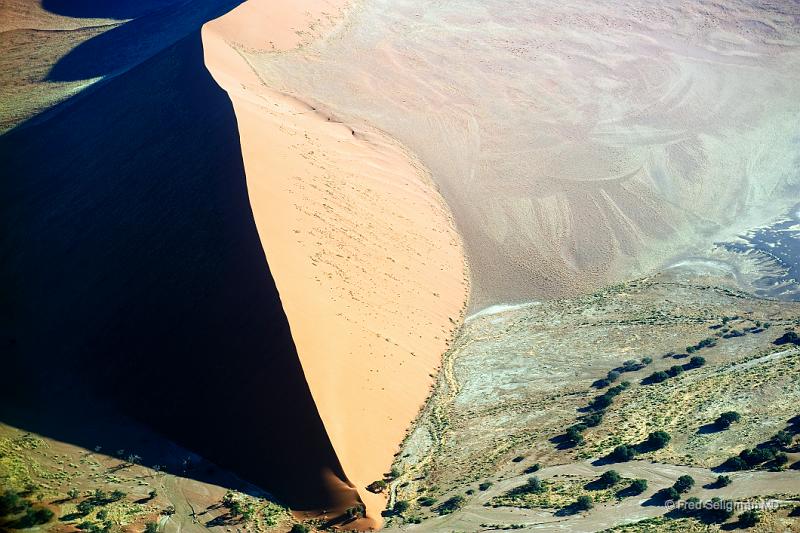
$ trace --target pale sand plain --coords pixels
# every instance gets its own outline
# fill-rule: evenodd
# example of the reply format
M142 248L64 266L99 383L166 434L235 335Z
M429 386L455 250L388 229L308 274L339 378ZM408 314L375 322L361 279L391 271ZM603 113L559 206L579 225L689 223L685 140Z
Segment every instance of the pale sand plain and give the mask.
M473 275L471 310L491 305L578 294L606 284L656 270L676 254L702 248L784 214L798 198L797 141L800 135L800 7L796 2L597 0L590 1L466 0L430 4L414 0L372 0L360 3L344 28L299 54L249 54L270 82L283 90L332 105L343 118L369 121L410 147L431 170L464 238Z
M334 21L345 2L304 1L290 4L251 0L221 18L206 24L202 30L206 64L216 81L230 94L237 118L250 200L259 234L288 319L307 381L344 472L360 493L373 527L380 525L386 497L364 489L387 472L406 431L432 388L434 374L464 314L468 297L468 273L461 242L446 207L423 166L401 146L379 132L362 125L352 126L337 121L331 114L268 88L244 57L241 49L286 50L302 45L310 35Z

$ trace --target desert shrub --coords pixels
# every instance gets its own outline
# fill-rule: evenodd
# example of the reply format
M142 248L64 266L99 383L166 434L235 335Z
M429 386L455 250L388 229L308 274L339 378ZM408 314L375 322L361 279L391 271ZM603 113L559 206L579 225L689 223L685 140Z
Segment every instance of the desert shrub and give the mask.
M760 520L760 515L754 510L748 510L740 514L738 518L738 527L743 528L749 528L755 526Z
M729 485L733 482L732 481L730 477L726 475L719 475L716 480L714 484L715 486L720 487L724 487Z
M647 365L651 364L653 360L651 357L644 357L642 360L642 364Z
M662 371L657 371L652 374L643 380L643 382L650 383L660 383L666 381L670 376L666 372Z
M457 495L450 498L438 506L436 510L440 515L444 515L452 513L458 510L463 507L466 501L464 497L460 495Z
M73 488L69 490L68 489L67 496L70 500L74 500L78 498L80 496L80 492L77 489Z
M389 476L390 474L391 479L395 479L399 477L401 475L401 471L400 470L397 466L393 466L390 471Z
M366 488L369 491L376 494L381 492L387 488L387 483L383 480L376 480L369 484Z
M523 461L525 458L526 457L519 455L521 456L517 456L512 459L512 462L518 463Z
M689 367L692 368L697 368L701 367L706 364L706 361L704 357L700 356L694 356L690 359L689 363Z
M787 431L783 430L772 436L771 443L779 447L785 447L789 446L792 442L793 438L792 434Z
M775 458L771 461L769 466L777 468L777 467L781 467L787 464L789 460L788 456L783 452L779 452L775 454Z
M542 481L536 476L531 476L524 485L518 487L512 491L516 494L533 493L541 493L544 489Z
M608 488L614 485L620 481L621 477L617 471L613 470L608 470L599 477L597 481L597 485L603 488Z
M78 513L85 516L92 512L95 506L91 500L85 500L78 503L76 507Z
M105 509L101 509L97 514L97 519L102 520L104 520L107 516L107 512Z
M493 483L489 481L485 481L485 482L480 483L478 487L480 491L485 491L489 489L493 484Z
M699 514L701 519L705 522L714 523L722 523L728 520L733 514L733 503L716 497L711 500L710 504L703 507Z
M623 462L632 460L636 456L636 451L634 447L625 445L618 445L614 449L609 456L611 460L618 462Z
M11 490L6 490L0 497L0 516L5 516L17 513L21 511L30 505L27 501L23 499L15 492Z
M594 398L590 406L593 410L603 410L610 406L613 400L613 396L609 396L605 394L604 395L598 396Z
M425 507L429 507L433 505L437 502L437 499L433 497L429 496L423 496L417 499L417 500L420 505Z
M290 531L290 533L309 533L311 532L311 528L305 524L295 523L292 527Z
M676 377L684 372L684 368L680 365L672 365L667 371L668 376L672 377Z
M793 331L789 331L774 341L773 344L777 345L790 344L800 345L800 337L797 333Z
M656 431L650 433L647 439L644 444L649 449L653 450L657 450L663 448L670 442L671 438L667 432L663 431Z
M680 493L673 487L668 487L659 490L656 494L656 498L666 501L676 501L680 499Z
M687 475L681 475L676 481L673 486L679 493L683 493L687 492L694 486L695 482L691 476Z
M603 411L598 411L584 417L583 420L583 424L588 427L595 427L599 425L602 421L603 417Z
M581 431L586 429L586 426L580 425L576 425L568 428L565 434L565 439L574 445L578 445L583 444L584 438Z
M574 508L579 511L585 511L591 509L593 506L593 501L591 497L585 495L579 496L574 504Z
M35 509L29 507L25 509L25 515L13 521L9 525L14 529L26 529L45 524L51 521L55 514L50 510L45 508Z
M607 373L607 375L606 379L610 382L616 381L620 376L620 372L615 370L612 370Z
M733 423L738 422L741 418L740 414L734 411L728 411L720 414L714 423L718 427L722 429L726 429L730 427Z
M631 484L628 489L632 495L637 495L643 493L648 487L648 482L644 479L635 479Z
M365 516L366 509L363 504L357 504L353 506L346 509L344 515L345 513L346 518L351 519L361 518Z
M106 501L107 503L114 502L118 501L122 499L126 496L125 492L119 490L115 490L107 497ZM151 498L155 498L155 491L151 491Z
M776 450L770 447L746 449L740 452L739 456L748 466L752 467L774 459Z
M536 463L526 468L524 472L525 474L533 473L538 471L542 468L541 467L540 463Z
M401 514L408 510L410 506L410 502L403 500L400 500L396 501L393 507L393 511L396 513Z
M149 522L145 524L145 526L144 533L157 533L158 531L158 524L154 522Z
M748 465L740 456L734 456L729 458L724 462L720 466L720 468L726 471L739 471L748 469Z

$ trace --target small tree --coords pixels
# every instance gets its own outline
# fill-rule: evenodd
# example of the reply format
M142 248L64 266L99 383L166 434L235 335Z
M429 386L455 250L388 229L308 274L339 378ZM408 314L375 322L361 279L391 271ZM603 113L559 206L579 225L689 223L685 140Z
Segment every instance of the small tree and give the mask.
M732 424L740 421L741 416L738 412L732 411L727 411L722 413L721 413L714 423L718 428L723 429L728 429Z
M633 495L637 495L643 493L648 487L648 482L644 479L635 479L631 484L628 489Z
M610 455L610 457L613 461L620 462L630 461L635 457L636 453L635 449L633 447L625 445L618 445L614 449Z
M791 444L793 439L792 434L787 431L783 430L780 431L772 437L772 443L779 447L786 447Z
M533 473L538 471L542 468L541 467L540 463L536 463L524 469L524 473L528 474Z
M291 527L290 533L310 533L311 531L310 527L304 524L296 523Z
M706 361L704 357L700 356L693 356L690 360L689 364L690 368L698 368L704 365L705 365Z
M716 480L715 485L718 487L724 487L730 485L732 482L730 476L724 475L719 475Z
M526 484L521 487L521 492L530 493L540 493L545 489L540 479L536 476L530 476L527 481Z
M663 448L670 442L671 438L667 432L663 431L656 431L649 434L645 444L650 449L656 450Z
M614 485L620 481L621 477L617 471L613 470L608 470L601 475L597 482L599 486L604 488L608 488Z
M436 510L440 515L450 514L458 510L463 507L466 501L464 497L460 495L457 495L450 498L441 504L439 506Z
M149 522L145 524L145 526L144 533L157 533L158 531L158 527L157 523L153 522Z
M739 456L733 456L728 459L720 465L723 470L730 471L738 471L745 470L749 468L748 464Z
M403 500L397 500L394 505L393 507L393 511L397 514L401 514L408 510L410 506L410 502Z
M676 481L673 486L679 493L683 493L687 492L694 486L695 482L691 476L687 475L681 475Z
M620 376L620 372L619 372L615 370L612 370L607 373L607 377L606 379L610 382L616 381Z
M676 501L680 499L680 493L673 487L668 487L663 489L662 489L657 492L657 497L665 501Z
M437 499L430 496L423 496L417 499L417 500L420 505L425 507L429 507L436 503Z
M590 510L593 506L593 501L591 497L585 495L579 496L574 504L574 508L579 511L585 511Z
M738 518L738 526L742 528L749 528L755 526L760 520L760 515L754 510L748 510L740 514Z
M74 500L78 498L80 494L80 493L77 489L73 488L69 490L68 489L67 495L70 500Z
M478 487L480 491L485 491L489 489L493 484L493 483L489 481L485 481L485 482L480 483Z

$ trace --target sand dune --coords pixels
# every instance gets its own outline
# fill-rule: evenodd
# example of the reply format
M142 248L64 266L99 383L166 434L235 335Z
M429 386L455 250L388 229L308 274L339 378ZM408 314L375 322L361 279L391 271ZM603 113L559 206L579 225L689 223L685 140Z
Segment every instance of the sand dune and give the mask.
M203 28L206 62L213 76L231 95L238 123L250 199L260 236L284 306L308 383L341 464L366 504L372 525L379 525L385 497L367 492L364 487L388 471L399 442L429 392L435 370L464 311L468 288L463 251L448 212L423 167L400 146L375 130L340 123L329 113L267 88L236 47L279 49L300 45L303 36L287 30L297 23L296 13L283 20L269 18L264 10L269 3L252 0ZM299 7L309 20L328 20L324 12L336 8L332 3L308 2ZM262 17L261 36L239 29L254 26L253 17Z
M424 3L414 0L375 0L360 4L346 28L301 54L248 56L278 89L328 102L346 119L366 120L403 142L429 167L464 236L473 275L471 307L576 294L628 276L654 270L674 254L722 240L748 227L782 215L797 199L796 147L800 77L796 2L606 1L497 0Z

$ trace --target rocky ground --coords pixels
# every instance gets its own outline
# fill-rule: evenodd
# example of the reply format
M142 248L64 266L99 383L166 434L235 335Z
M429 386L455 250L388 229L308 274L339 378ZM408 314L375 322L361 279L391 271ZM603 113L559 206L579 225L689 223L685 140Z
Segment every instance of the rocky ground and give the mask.
M653 496L656 491L671 486L680 475L690 474L697 483L683 498L743 500L771 496L781 500L780 509L761 511L760 528L770 524L780 530L797 530L797 518L788 517L800 492L797 436L782 447L787 459L728 474L733 482L726 487L714 487L719 465L745 448L763 447L782 429L796 435L798 427L790 421L798 414L800 349L791 343L775 344L775 340L800 327L800 305L758 298L734 288L733 279L704 275L685 269L670 269L668 273L616 285L579 298L534 303L469 318L445 364L436 391L398 455L395 467L402 473L391 486L392 502L408 502L408 509L391 517L391 528L427 531L468 531L527 528L542 530L596 531L654 518L638 530L678 530L717 527L674 513L661 518L669 510ZM604 458L621 444L638 448L635 460L611 463ZM608 490L592 486L592 481L609 468L618 471L623 479ZM514 490L535 474L545 483L543 491L515 496ZM667 445L656 450L644 445L650 432L665 431L671 436ZM724 411L736 411L742 418L723 431L713 423ZM617 386L619 391L603 409L592 407L596 397ZM647 480L647 489L635 497L624 490L634 478ZM591 497L594 509L579 513L573 505L579 496ZM581 422L591 427L579 428L579 444L564 437L568 427ZM602 419L593 428L586 420L592 413L602 413ZM616 369L610 384L597 383ZM449 514L445 501L460 509ZM668 372L662 382L657 372Z

